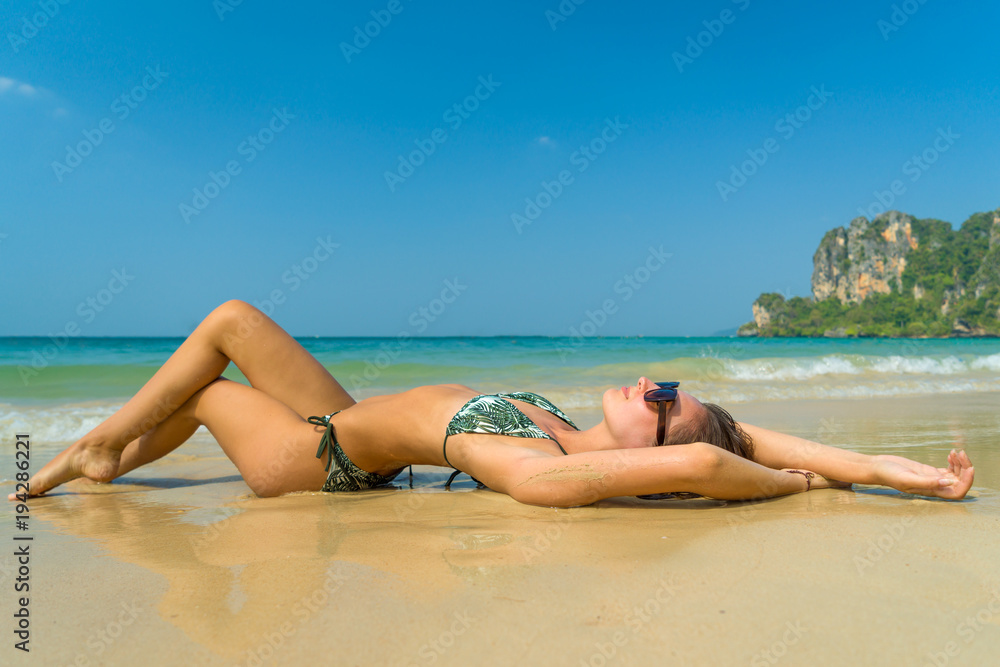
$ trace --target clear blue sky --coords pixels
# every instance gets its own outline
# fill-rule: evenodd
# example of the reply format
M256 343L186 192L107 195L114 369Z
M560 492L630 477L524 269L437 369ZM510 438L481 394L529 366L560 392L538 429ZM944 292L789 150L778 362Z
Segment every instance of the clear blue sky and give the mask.
M0 20L0 335L53 335L73 324L81 335L185 335L217 303L235 297L258 303L280 290L274 317L295 335L564 335L610 303L597 333L608 335L707 335L748 321L752 301L765 290L808 295L812 255L825 230L846 224L898 178L904 186L891 208L959 224L974 212L1000 207L1000 160L998 10L996 3L921 3L865 2L585 2L557 22L558 1L488 3L401 1L277 3L191 0L163 4L10 0ZM718 189L752 153L767 160L726 197ZM399 164L420 145L435 148L410 172ZM936 161L916 168L910 159L926 151ZM514 225L512 214L535 217L530 225ZM527 211L526 197L547 207Z

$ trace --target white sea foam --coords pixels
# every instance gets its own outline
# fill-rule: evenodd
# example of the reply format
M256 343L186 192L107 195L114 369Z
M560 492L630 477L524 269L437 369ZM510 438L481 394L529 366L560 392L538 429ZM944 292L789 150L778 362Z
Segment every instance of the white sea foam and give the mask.
M980 370L987 370L1000 372L1000 353L977 358L970 364L973 369Z
M0 403L0 430L5 442L13 442L15 434L29 434L34 442L45 443L73 443L113 414L121 407L120 403L91 402L82 404L36 405L13 405Z
M802 380L818 376L831 375L857 374L862 372L861 368L846 357L832 355L813 359L782 359L722 360L725 376L735 380L747 380L758 381L766 379L787 380Z
M100 403L37 406L0 404L0 432L5 434L24 433L31 435L33 440L41 442L72 442L80 438L114 413L121 405Z
M860 399L886 397L898 397L941 394L986 393L1000 391L1000 379L981 380L957 379L940 380L936 379L884 382L853 382L849 381L813 383L762 383L755 385L698 384L692 383L691 391L703 400L722 404L767 401L845 399Z
M939 357L925 356L911 357L896 355L881 357L853 355L829 355L813 358L771 358L744 360L720 359L715 362L721 363L724 376L734 380L784 380L806 380L818 377L839 376L871 376L932 375L956 376L966 374L979 375L981 371L1000 371L1000 354L966 359L953 355Z

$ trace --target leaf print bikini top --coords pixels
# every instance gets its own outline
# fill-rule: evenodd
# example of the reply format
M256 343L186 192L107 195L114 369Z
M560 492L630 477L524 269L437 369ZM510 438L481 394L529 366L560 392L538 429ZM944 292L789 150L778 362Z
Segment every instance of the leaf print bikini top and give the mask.
M447 440L450 435L469 433L492 434L531 438L541 438L553 440L564 454L567 454L559 442L540 428L526 415L505 398L510 398L526 402L543 409L558 417L578 431L579 429L566 414L545 398L532 392L511 392L476 396L466 403L455 415L448 424L443 445L443 453L446 463L454 468L448 459L446 450ZM447 484L459 473L457 469Z

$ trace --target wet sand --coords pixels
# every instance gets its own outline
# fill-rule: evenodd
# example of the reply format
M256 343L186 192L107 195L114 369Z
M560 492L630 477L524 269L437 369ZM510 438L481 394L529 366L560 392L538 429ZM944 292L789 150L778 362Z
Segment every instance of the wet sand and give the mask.
M272 499L255 499L211 438L200 436L173 455L110 485L73 484L31 504L31 655L12 648L13 556L0 556L7 655L17 664L169 664L260 665L313 661L341 665L508 664L623 665L674 664L991 664L1000 650L1000 396L984 394L912 399L731 405L736 418L869 453L895 453L942 466L949 449L962 445L976 464L976 485L964 502L927 501L884 489L824 490L761 502L609 500L586 508L556 509L526 506L474 485L463 476L445 493L446 469L416 467L411 491L405 472L398 488L355 494L298 494ZM10 545L14 519L9 513L0 535ZM599 416L573 415L584 428ZM55 452L36 449L36 466Z

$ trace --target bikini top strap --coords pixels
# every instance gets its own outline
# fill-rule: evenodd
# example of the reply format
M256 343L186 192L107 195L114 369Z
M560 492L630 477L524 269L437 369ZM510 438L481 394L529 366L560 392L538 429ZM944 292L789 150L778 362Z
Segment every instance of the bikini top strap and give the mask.
M449 467L455 468L448 459L446 450L446 446L448 437L450 436L446 433L443 443L442 450L443 448L443 457Z

